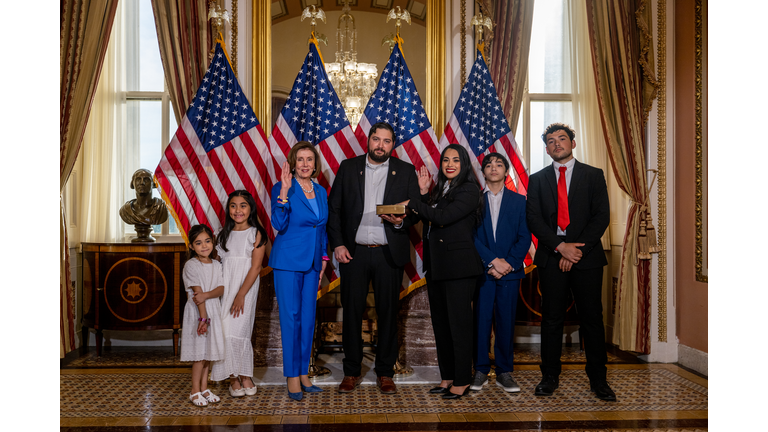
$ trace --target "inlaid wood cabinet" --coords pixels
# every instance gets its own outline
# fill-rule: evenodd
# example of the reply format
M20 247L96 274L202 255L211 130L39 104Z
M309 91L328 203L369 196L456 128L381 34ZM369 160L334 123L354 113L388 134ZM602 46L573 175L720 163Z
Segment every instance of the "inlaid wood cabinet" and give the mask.
M178 355L179 330L182 325L184 306L187 300L182 278L182 272L186 257L186 247L184 243L157 243L147 244L125 243L82 243L83 289L83 340L87 347L89 328L95 329L97 354L101 355L103 330L148 330L173 329L174 354Z

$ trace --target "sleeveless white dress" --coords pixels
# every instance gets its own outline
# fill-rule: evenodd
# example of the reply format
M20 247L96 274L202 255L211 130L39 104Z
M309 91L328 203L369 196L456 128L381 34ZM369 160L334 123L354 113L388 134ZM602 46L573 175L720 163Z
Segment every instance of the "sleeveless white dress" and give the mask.
M251 341L251 336L255 320L256 306L260 277L258 277L245 297L243 313L236 318L231 315L230 310L236 296L251 266L251 259L257 232L256 228L251 227L246 230L240 231L231 231L226 244L228 251L224 251L217 243L217 252L222 261L224 283L225 289L221 301L222 326L224 339L225 355L223 360L213 363L211 371L211 379L215 381L222 381L232 375L253 377L253 349Z
M181 333L181 361L201 361L205 360L214 361L222 360L225 354L224 339L221 322L221 303L219 298L207 299L205 303L206 312L211 321L206 334L198 336L197 331L199 323L198 319L200 315L198 307L192 299L193 291L191 287L200 286L203 292L208 292L224 284L221 263L215 260L211 263L202 263L195 257L186 262L183 271L183 279L188 298L184 309L183 320L183 325Z

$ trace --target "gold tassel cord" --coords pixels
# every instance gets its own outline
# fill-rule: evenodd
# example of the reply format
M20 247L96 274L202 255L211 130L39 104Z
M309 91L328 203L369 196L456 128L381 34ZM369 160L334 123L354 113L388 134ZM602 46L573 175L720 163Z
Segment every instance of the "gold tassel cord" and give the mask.
M652 187L655 182L658 171L654 169L649 169L645 171L652 171L654 175L647 190L645 202L641 205L640 214L639 229L638 233L637 256L636 264L641 260L647 260L651 259L651 253L658 253L659 251L655 230L653 226L652 218L648 201Z

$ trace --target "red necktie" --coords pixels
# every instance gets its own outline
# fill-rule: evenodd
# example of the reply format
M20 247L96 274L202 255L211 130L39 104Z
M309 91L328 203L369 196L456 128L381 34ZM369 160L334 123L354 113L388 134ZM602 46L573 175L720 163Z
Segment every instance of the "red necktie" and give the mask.
M557 217L558 227L563 231L565 231L570 222L568 204L568 198L566 180L566 173L567 167L561 166L559 169L560 174L558 182L558 219Z

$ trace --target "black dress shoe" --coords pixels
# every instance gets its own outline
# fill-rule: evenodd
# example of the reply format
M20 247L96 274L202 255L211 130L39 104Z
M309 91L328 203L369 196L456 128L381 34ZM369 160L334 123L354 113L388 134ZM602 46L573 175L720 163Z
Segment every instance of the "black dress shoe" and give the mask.
M433 394L443 394L448 393L448 391L452 385L448 384L450 385L446 389L446 387L437 386L431 389L430 389L428 393Z
M442 399L451 400L459 399L463 396L466 396L470 391L469 385L464 391L462 394L456 394L449 391L446 391L446 393L442 395Z
M549 375L544 375L542 379L539 384L535 388L535 396L550 396L553 394L554 390L558 388L559 384L559 378L555 376Z
M600 381L602 382L597 382L591 385L591 391L593 391L598 398L605 401L609 401L613 402L618 401L615 394L606 381Z

